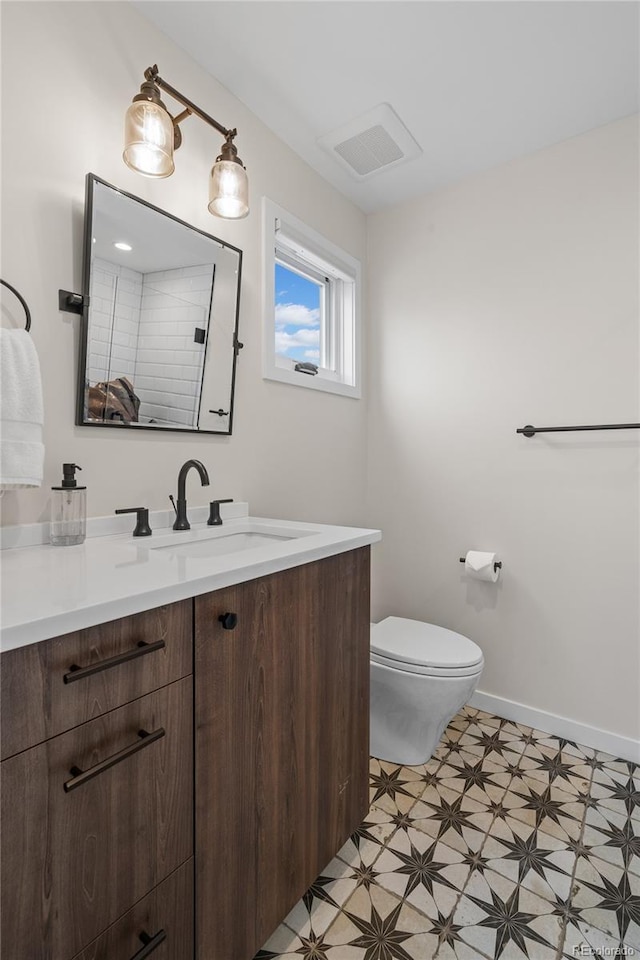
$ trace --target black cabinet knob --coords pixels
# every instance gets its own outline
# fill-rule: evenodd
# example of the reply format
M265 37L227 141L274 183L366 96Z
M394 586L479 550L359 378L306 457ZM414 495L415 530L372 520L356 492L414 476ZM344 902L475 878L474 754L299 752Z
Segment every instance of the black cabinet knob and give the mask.
M238 618L237 614L230 612L222 614L217 618L222 625L224 630L233 630L237 626Z

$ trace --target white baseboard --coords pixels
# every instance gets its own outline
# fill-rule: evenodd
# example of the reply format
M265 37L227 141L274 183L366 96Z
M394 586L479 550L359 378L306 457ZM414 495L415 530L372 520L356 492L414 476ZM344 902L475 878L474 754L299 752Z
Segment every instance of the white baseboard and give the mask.
M593 727L516 702L476 690L469 703L471 706L549 733L555 736L602 751L619 758L640 764L640 742L599 728Z

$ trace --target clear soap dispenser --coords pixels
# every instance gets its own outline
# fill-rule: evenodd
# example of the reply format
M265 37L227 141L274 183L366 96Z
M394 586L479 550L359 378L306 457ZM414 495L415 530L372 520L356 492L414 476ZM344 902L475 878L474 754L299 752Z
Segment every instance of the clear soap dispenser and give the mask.
M77 485L74 471L83 469L76 464L66 462L63 466L63 478L61 487L52 487L50 538L51 544L63 546L80 544L84 542L86 534L86 487Z

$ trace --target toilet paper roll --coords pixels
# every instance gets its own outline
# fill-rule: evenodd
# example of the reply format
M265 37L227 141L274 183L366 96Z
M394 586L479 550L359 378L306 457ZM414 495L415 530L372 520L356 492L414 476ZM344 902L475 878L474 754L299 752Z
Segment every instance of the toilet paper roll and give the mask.
M483 581L495 583L498 579L500 574L500 568L494 568L498 558L497 553L485 551L468 551L465 558L465 571L470 578Z

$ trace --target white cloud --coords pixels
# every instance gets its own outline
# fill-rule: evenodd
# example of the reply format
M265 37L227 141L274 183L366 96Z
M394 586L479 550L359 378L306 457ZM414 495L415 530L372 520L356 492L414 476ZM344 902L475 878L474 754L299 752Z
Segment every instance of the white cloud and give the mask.
M289 325L308 327L318 326L320 318L320 312L318 308L312 309L300 304L286 303L288 304L277 304L275 308L275 322L277 327L282 327Z
M310 349L304 351L304 357L313 360L319 360L320 355L320 351L316 349Z
M286 333L285 331L276 331L275 340L275 345L276 353L281 354L286 354L289 350L302 347L315 348L319 347L319 330L302 329L293 334ZM310 352L317 352L313 350Z

